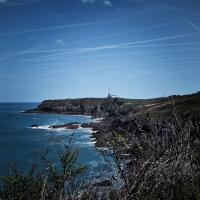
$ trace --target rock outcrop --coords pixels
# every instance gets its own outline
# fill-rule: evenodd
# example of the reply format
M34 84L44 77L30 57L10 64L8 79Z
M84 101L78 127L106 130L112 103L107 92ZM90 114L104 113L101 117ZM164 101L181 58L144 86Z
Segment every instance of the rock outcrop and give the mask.
M57 129L61 128L72 129L78 129L80 126L80 124L76 122L71 122L73 123L69 123L60 125L53 125L48 128Z
M175 95L167 97L158 98L152 99L135 99L113 98L114 97L106 98L90 98L74 99L52 100L46 100L41 103L37 108L26 111L26 112L30 113L52 113L65 114L78 115L76 114L84 115L88 115L96 117L110 117L133 116L144 117L144 118L148 117L158 119L163 118L167 118L174 113L174 109L176 112L176 114L179 118L184 119L190 118L193 116L200 118L200 93L185 95Z
M89 115L97 117L114 116L119 116L119 115L124 113L125 111L123 107L122 106L124 102L124 99L120 98L85 98L81 99L75 99L55 100L46 100L41 103L37 108L26 111L26 112L43 113L41 112L50 113L55 113L72 114L76 114Z

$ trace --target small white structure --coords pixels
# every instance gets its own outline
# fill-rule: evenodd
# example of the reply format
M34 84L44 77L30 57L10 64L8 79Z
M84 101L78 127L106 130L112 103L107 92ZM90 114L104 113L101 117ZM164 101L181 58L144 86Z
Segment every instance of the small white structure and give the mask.
M107 98L118 98L118 96L117 95L113 95L110 93L110 89L109 87L109 92Z

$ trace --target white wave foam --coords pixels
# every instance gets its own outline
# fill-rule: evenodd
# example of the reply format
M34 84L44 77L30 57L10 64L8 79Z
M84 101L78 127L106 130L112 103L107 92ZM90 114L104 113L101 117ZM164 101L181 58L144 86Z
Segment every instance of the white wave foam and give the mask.
M49 126L51 125L41 125L43 126L33 127L29 127L32 129L44 130L53 131L63 131L67 129L65 128L60 128L54 129Z
M69 130L71 129L61 128L55 128L57 129L52 129L50 130L57 131L64 131Z
M89 134L84 134L80 136L79 139L90 139L91 135Z
M77 129L70 129L65 127L61 128L54 128L50 127L53 125L42 125L34 127L30 127L28 128L35 129L45 130L56 131L60 131L69 130L69 131L73 130L74 132L77 131L84 132L90 135L91 137L91 134L96 132L97 131L93 131L92 128L82 128L80 123L79 126Z
M95 141L82 142L80 141L79 143L79 141L75 143L82 145L94 146L96 142L97 141Z
M95 118L91 120L93 121L92 122L96 123L100 123L103 119L104 118Z
M99 164L95 161L91 161L90 164L92 167L97 167L98 165Z
M78 114L76 115L69 115L71 116L75 116L76 117L77 116L86 117L90 119L93 117L89 115Z
M83 132L92 133L95 132L91 129L93 128L83 128L80 126L77 130Z
M48 125L42 125L44 126L31 127L29 128L34 129L48 130L52 130L52 128Z

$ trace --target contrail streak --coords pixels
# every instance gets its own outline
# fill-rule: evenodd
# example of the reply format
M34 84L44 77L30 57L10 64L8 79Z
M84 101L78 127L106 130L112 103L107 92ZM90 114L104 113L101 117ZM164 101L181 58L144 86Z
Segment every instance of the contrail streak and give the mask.
M76 53L83 52L84 50L84 48L75 49L71 48L73 49L60 49L42 50L31 50L33 51L26 50L14 53L10 53L0 52L1 55L9 55L13 56L18 55L37 54L57 53ZM128 45L121 47L121 46L118 48L135 48L152 47L163 47L178 46L195 45L200 45L200 41L199 43L193 42L187 42L185 43L177 43L159 44L150 44Z
M72 42L70 43L78 43L82 41L87 41L99 39L110 37L114 36L128 33L132 32L143 31L149 29L160 27L168 25L173 24L184 22L186 22L186 20L185 19L181 19L183 20L171 21L165 23L154 25L148 27L137 29L132 30L128 31L121 32L109 34L86 39L87 40L83 40ZM19 52L14 53L10 53L6 58L7 59L13 56L25 54L31 54L48 53L54 53L58 52L58 53L62 52L69 53L79 53L77 52L83 53L84 51L87 52L91 51L91 49L85 48L81 48L77 49L73 49L55 50L43 50L29 51L24 50ZM46 29L37 29L33 30L29 30L30 32L35 31L48 30ZM107 23L113 22L117 20L109 20L111 21L107 21ZM51 27L51 29L55 29L60 27L60 26L58 27ZM72 26L78 26L81 24L75 24ZM199 17L200 16L193 18L194 19L198 19ZM127 46L128 47L120 47L122 48L131 48ZM94 24L92 23L87 23L84 25L89 24ZM11 33L12 35L16 34L16 32L15 33ZM26 33L24 32L17 32L20 33ZM96 22L99 23L104 23L102 22ZM71 25L67 25L65 26L69 26ZM118 48L120 48L119 47L115 47ZM119 21L118 19L117 21ZM83 25L82 23L81 25ZM1 33L0 35L1 37Z
M183 34L171 36L158 38L147 40L140 41L134 42L125 43L110 45L111 46L106 46L103 48L108 48L126 46L128 45L141 44L153 42L164 41L168 40L177 39L185 38L195 36L200 34L200 32L197 33ZM101 48L103 47L98 47Z
M10 36L23 34L30 33L40 32L51 31L61 29L71 28L82 27L95 25L102 24L113 23L119 20L109 20L107 21L90 22L82 23L67 24L58 26L57 26L42 28L35 29L25 30L14 32L5 33L1 33L0 36Z
M90 26L104 24L108 24L117 22L122 21L138 21L135 19L130 18L128 19L115 19L104 21L89 22L81 23L66 24L62 25L49 27L41 28L32 29L26 30L17 31L15 32L1 33L0 36L11 36L25 34L30 33L41 32L52 31L60 29L74 28Z
M108 34L94 37L86 39L78 40L79 41L70 42L71 45L71 43L75 44L73 43L78 43L82 42L95 40L100 39L106 38L119 35L131 33L136 32L143 31L156 28L163 27L163 26L175 24L180 23L186 21L184 20L178 20L174 21L175 20L167 22L161 24L157 24L147 27L135 29L132 29L128 31L123 31L115 33Z
M180 39L195 36L199 35L200 33L200 32L196 32L198 33L184 34L177 35L171 36L158 38L146 40L138 41L134 42L122 43L109 45L103 46L94 47L90 48L86 48L72 49L66 49L66 50L62 52L39 57L39 59L42 58L46 58L51 57L51 58L59 56L66 55L79 54L93 52L102 50L117 49L130 47L131 44L133 48L134 45L144 44L146 43L157 42L169 40L178 39ZM24 52L27 53L29 52ZM22 52L23 54L23 51Z
M200 48L192 48L188 49L188 48L186 49L176 49L172 50L156 51L147 51L135 52L123 53L107 54L91 55L84 55L80 56L83 58L102 57L121 56L135 55L146 54L152 54L165 53L169 53L185 51L189 51L200 50ZM20 61L22 62L26 62L35 63L45 61L59 60L63 60L67 58L73 58L72 56L74 55L69 56L71 55L65 55L67 56L57 57L50 57L45 59L35 58L31 60L32 59L24 59ZM76 59L78 58L76 57L74 58ZM13 62L16 63L18 62Z
M136 41L137 42L122 43L110 45L96 47L90 48L81 48L77 50L80 50L79 54L80 53L85 53L101 50L113 49L120 48L129 47L127 46L134 45L143 44L153 42L163 41L175 39L179 39L195 36L200 34L200 32L196 33L186 34L184 34L177 35L166 37L157 38L148 40Z
M177 62L182 64L180 65L184 65L188 66L188 63L186 62L197 64L200 62L199 57L195 57L190 59L184 58L183 60L182 56L180 59L174 58L176 59L171 59L163 60L159 61L159 65L162 64L162 65L167 64L171 62ZM51 70L55 69L58 70L58 67L54 68L56 67L51 67L49 66L66 65L66 63L64 62L55 62L51 64L50 65L46 63L45 66L42 62L42 68L38 68L38 70L44 70L46 69ZM154 63L154 65L156 64L157 60L153 59L154 60L148 60L150 59L146 60L144 60L140 62L135 63L134 68L138 68L138 65L150 63ZM22 69L22 71L27 68L26 67L20 68L21 71ZM13 62L9 64L15 64L19 62ZM40 63L39 63L35 66L40 66ZM6 71L6 68L2 68L0 69L5 69ZM76 69L78 70L77 67ZM73 70L75 69L70 69ZM35 62L34 64L36 64ZM8 71L9 73L9 70Z
M189 20L187 19L186 18L185 22L197 31L200 31L200 27L195 24Z
M43 59L54 58L52 59L61 58L58 56L68 56L72 55L83 54L87 53L101 50L116 49L128 47L129 45L149 43L148 42L162 41L174 39L190 37L192 36L199 35L200 33L194 33L192 34L185 34L172 36L159 38L149 40L137 41L138 42L123 43L112 45L103 46L91 48L83 48L77 49L76 48L77 52L66 52L58 53L51 55L49 55L37 58L36 59Z
M95 25L104 24L114 23L120 21L138 21L134 18L130 18L128 19L114 19L105 21L89 22L82 23L66 24L58 26L49 27L33 29L17 31L16 32L0 33L0 36L11 36L25 34L30 33L41 32L52 31L60 29L73 28L89 26ZM184 20L176 20L178 21L173 21L165 23L163 25L179 23L179 22L186 21ZM193 19L199 19L200 16L196 16L198 17L190 18ZM163 26L162 25L162 24L158 25L155 25L155 27ZM144 30L146 29L145 27Z
M86 40L81 40L73 42L69 42L72 43L78 43L82 41L89 41L99 39L106 38L118 35L140 31L142 31L155 28L164 26L172 24L175 24L183 21L185 20L179 20L175 21L172 21L160 24L154 25L147 27L138 29L134 29L129 31L125 31L116 33L106 34L108 35L99 36L91 38L85 39ZM17 55L24 54L29 54L46 53L58 52L71 51L81 51L78 49L66 49L64 50L46 50L30 51L25 51L25 50L18 52L14 54L9 54L11 55L15 55L19 54ZM16 34L14 33L13 33L11 34Z

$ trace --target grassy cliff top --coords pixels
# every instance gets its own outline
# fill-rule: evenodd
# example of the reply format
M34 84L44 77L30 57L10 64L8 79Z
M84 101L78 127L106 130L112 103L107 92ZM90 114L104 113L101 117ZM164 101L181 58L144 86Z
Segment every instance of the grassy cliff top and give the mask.
M81 105L87 105L92 106L101 105L107 102L113 102L117 103L120 107L120 108L128 110L129 115L143 116L147 116L148 115L152 117L166 117L170 115L171 114L176 113L178 116L186 118L190 117L194 115L200 115L200 94L198 91L198 93L186 95L175 95L166 97L147 99L137 99L115 98L88 98L68 99L46 100L42 102L39 106L40 109L40 107L49 106L61 106L70 105L74 106Z

